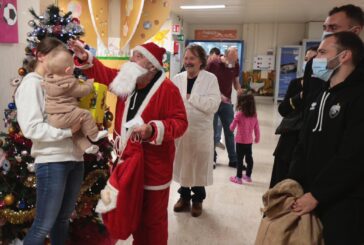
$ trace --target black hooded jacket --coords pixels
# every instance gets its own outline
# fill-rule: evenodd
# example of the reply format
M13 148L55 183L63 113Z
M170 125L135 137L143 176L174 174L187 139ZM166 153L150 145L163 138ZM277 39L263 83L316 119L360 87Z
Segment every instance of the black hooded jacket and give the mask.
M342 199L348 199L352 198L364 200L364 68L357 68L341 83L329 89L329 82L324 85L324 89L320 92L315 100L309 105L302 130L300 142L293 157L292 165L290 170L289 177L298 181L304 188L305 192L311 192L314 197L319 201L320 206L331 204Z

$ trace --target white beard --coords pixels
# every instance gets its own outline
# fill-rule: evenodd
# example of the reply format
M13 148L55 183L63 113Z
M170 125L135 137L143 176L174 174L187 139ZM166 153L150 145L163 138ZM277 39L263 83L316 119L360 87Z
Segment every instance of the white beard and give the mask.
M123 64L119 72L112 82L109 86L110 91L120 97L124 98L124 99L130 95L134 90L136 85L137 79L139 77L147 73L149 71L144 68L138 65L137 63L128 61L127 63Z

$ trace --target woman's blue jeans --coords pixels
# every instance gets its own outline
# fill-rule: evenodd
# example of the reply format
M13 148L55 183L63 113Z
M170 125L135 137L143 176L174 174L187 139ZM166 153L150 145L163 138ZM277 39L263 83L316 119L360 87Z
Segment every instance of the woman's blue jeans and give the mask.
M36 182L37 186L36 191L36 217L29 231L24 240L24 245L43 245L47 235L50 234L51 244L54 245L64 245L67 239L68 235L69 219L75 207L76 200L77 200L84 173L84 166L83 162L75 162L70 161L66 162L44 163L36 164Z

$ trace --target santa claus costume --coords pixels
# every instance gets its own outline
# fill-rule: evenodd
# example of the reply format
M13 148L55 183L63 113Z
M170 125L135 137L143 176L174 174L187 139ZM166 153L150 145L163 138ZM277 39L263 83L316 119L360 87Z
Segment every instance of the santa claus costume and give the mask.
M154 133L151 138L146 142L142 142L143 157L144 165L144 187L142 208L139 225L132 233L134 240L133 244L148 245L162 245L167 244L168 236L168 220L167 210L169 194L169 188L172 178L173 163L175 154L175 139L183 135L188 125L186 113L182 98L178 89L165 75L162 69L162 60L165 50L153 43L146 43L135 48L134 51L137 51L149 60L159 71L149 84L143 89L135 89L132 94L126 98L118 97L116 108L115 123L115 133L121 136L122 145L126 146L130 141L127 136L127 132L126 123L131 121L137 118L141 118L143 122L152 125ZM83 69L84 74L98 82L108 85L114 93L118 94L116 85L117 81L118 70L106 67L89 53L88 59L85 63L81 63L75 59L75 64ZM144 98L140 104L136 103L138 100L137 96Z

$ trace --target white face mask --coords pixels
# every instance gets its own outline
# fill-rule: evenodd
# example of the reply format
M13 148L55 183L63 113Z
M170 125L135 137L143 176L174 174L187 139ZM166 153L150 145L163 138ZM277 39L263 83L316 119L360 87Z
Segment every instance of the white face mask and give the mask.
M323 33L321 39L322 40L323 40L325 36L329 35L334 33L335 32L323 31ZM349 32L353 30L356 26L355 26L351 27L351 28L347 30Z
M323 33L321 39L322 41L325 37L325 36L335 33L333 32L323 31Z

